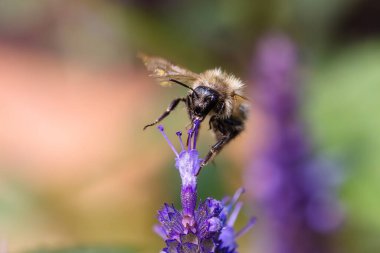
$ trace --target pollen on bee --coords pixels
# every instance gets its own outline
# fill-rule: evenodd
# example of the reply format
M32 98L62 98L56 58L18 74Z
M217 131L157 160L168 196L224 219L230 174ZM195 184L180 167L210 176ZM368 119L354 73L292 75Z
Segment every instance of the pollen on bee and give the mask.
M157 68L156 70L155 68L155 74L159 76L164 76L165 75L165 71L162 69Z

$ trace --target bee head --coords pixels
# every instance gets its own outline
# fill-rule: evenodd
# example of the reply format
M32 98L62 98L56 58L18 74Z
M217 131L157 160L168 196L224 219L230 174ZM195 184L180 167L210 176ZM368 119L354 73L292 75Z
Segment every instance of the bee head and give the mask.
M218 92L213 89L210 88L205 86L199 86L194 89L194 90L191 95L192 97L192 106L193 120L197 119L202 121L212 109L214 109L217 104L218 104L219 98L220 96Z

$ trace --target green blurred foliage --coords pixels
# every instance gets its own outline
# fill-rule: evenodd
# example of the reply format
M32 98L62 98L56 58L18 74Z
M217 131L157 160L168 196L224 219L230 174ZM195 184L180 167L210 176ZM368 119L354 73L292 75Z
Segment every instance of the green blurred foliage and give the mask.
M317 65L310 80L311 84L309 92L310 99L306 113L314 134L320 145L320 149L340 160L345 169L345 181L341 193L341 197L347 209L347 218L342 240L350 243L344 244L345 252L374 252L380 248L378 237L380 233L380 204L378 200L378 194L380 190L380 158L378 154L380 147L380 118L377 113L380 106L380 40L364 42L335 52Z

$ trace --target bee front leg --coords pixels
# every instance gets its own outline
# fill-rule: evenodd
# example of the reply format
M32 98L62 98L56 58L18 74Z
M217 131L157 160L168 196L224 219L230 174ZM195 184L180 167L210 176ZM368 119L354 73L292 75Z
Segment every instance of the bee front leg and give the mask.
M174 110L179 103L180 101L185 102L186 102L186 99L184 98L175 98L170 104L164 113L157 119L152 123L147 125L143 128L144 130L148 127L156 125L158 123L170 114L170 112Z
M213 159L217 153L221 151L224 146L232 139L231 135L227 135L227 136L222 137L217 143L213 145L205 157L200 166L200 168L202 168L206 165L207 165L209 161L213 160Z
M222 119L215 116L210 118L209 125L216 135L217 141L211 148L207 155L205 157L201 164L201 168L208 164L208 163L214 159L215 155L219 153L227 143L228 143L233 139L244 129L244 125L242 121L234 118Z

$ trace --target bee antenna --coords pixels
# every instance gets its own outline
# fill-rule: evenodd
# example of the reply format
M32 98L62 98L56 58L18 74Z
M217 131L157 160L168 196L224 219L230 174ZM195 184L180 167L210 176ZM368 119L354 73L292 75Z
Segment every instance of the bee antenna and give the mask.
M193 91L198 98L199 96L195 90L189 86L177 80L173 79L169 79L169 81L176 83L180 85Z

